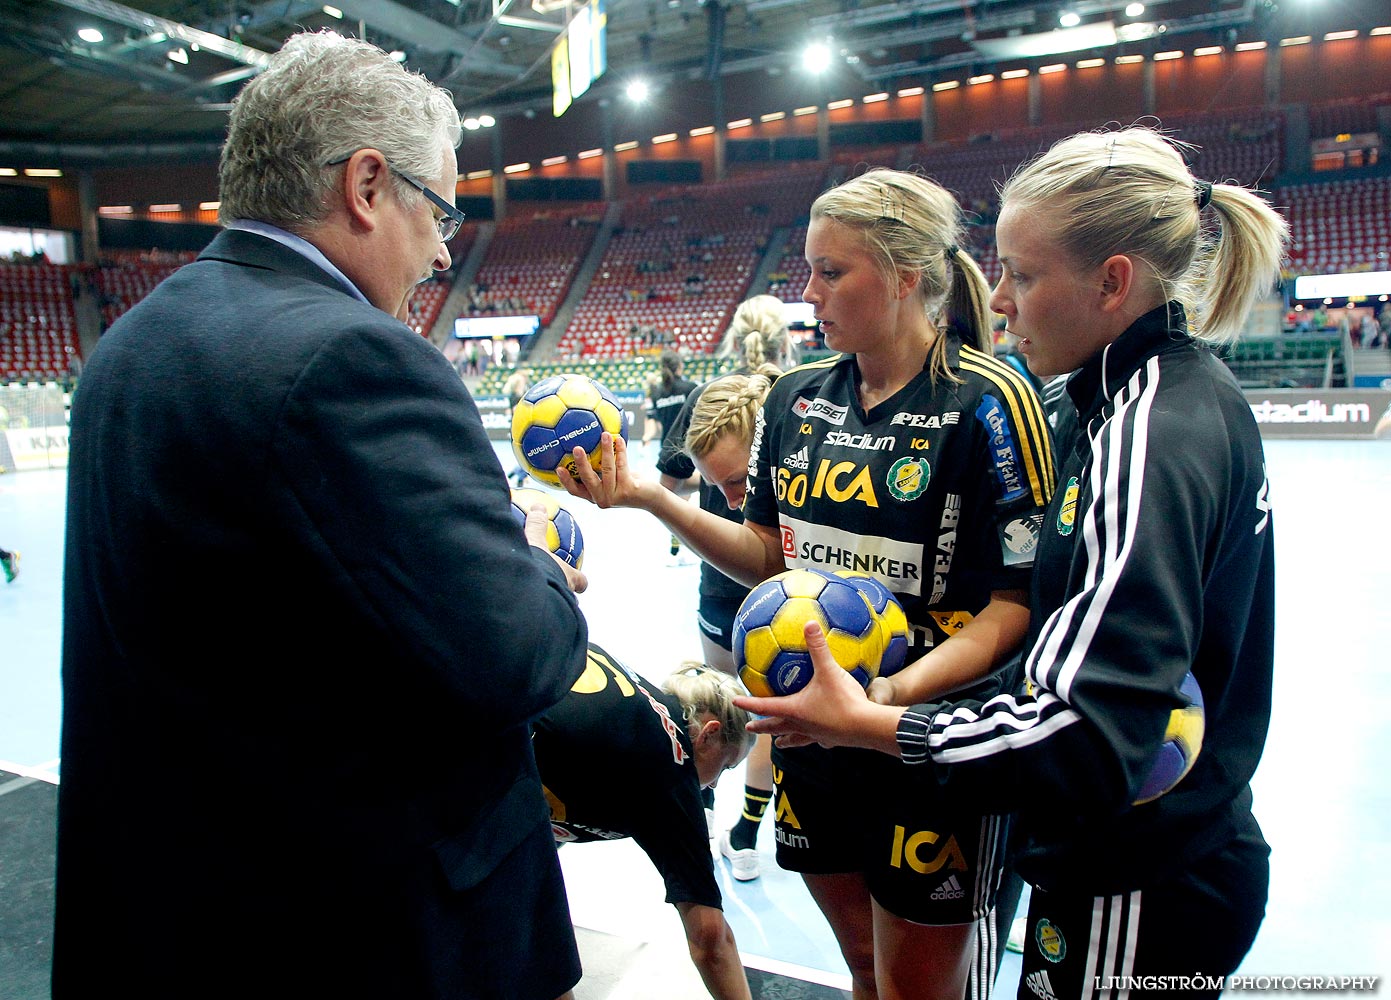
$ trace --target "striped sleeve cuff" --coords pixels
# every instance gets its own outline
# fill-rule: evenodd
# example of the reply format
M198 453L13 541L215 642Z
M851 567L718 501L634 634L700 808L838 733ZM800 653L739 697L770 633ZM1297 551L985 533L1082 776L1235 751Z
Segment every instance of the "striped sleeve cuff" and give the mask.
M923 764L929 759L929 736L931 724L931 716L910 710L904 712L900 718L896 731L896 739L902 760L909 764Z

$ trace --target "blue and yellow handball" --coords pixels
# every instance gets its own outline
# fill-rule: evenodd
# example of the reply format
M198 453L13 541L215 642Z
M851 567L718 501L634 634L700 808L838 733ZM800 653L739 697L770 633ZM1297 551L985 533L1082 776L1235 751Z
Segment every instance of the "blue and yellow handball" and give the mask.
M884 634L880 620L859 588L848 580L819 569L794 569L775 575L752 589L734 617L732 643L736 666L746 688L755 696L790 695L808 684L813 670L803 631L807 621L818 621L836 662L865 686L878 674L884 650Z
M614 395L597 380L581 374L566 373L547 377L529 389L513 410L511 424L511 440L517 460L530 476L554 486L561 485L555 470L563 465L572 476L578 471L571 451L580 446L588 456L592 467L597 471L600 465L600 436L606 431L627 441L627 423L623 408Z
M549 551L577 570L582 568L584 553L584 540L578 524L572 514L551 495L543 491L531 489L514 489L511 493L511 510L518 523L524 526L527 514L533 506L539 504L545 507L548 519L546 544Z
M899 671L906 663L908 648L908 625L905 612L893 592L878 578L860 571L840 570L835 575L849 581L861 591L879 619L883 636L884 650L877 676L886 677Z
M1205 732L1205 706L1200 686L1190 671L1180 686L1180 694L1189 701L1187 705L1171 711L1163 742L1156 753L1148 776L1142 784L1134 804L1138 805L1153 801L1173 789L1190 771L1201 750Z

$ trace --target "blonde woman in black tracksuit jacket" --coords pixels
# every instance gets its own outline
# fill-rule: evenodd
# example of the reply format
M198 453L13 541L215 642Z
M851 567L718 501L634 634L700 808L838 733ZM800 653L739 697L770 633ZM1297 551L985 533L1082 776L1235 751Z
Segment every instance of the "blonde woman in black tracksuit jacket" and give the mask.
M766 718L750 725L792 745L807 740L877 749L921 765L923 781L955 789L986 807L1016 809L1024 835L1018 869L1033 886L1019 997L1214 996L1248 950L1264 914L1269 850L1251 811L1249 782L1261 755L1270 713L1274 614L1272 517L1259 432L1240 390L1206 344L1236 332L1255 298L1271 288L1286 227L1276 214L1249 190L1194 180L1171 141L1146 128L1073 136L1025 167L1006 185L997 237L1004 272L992 298L1037 375L1070 373L1057 446L1060 476L1036 552L1029 632L1017 685L994 699L895 706L893 692L844 683L841 670L818 670L809 687L786 699L739 699L739 704ZM1174 712L1191 713L1200 692L1206 732L1186 774L1147 788ZM1221 230L1205 238L1199 217L1210 205Z

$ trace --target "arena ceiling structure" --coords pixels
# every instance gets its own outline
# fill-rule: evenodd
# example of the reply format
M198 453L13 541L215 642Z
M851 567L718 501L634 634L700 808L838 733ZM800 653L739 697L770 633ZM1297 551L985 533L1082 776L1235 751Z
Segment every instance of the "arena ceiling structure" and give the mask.
M206 148L220 144L231 99L286 38L298 30L327 28L366 37L452 92L463 114L550 113L550 52L580 5L567 0L174 0L0 0L0 152L59 151L68 163L90 157L108 162L137 147ZM763 69L773 72L799 64L808 43L825 42L840 70L863 79L867 90L929 82L934 74L1070 53L1152 49L1197 32L1226 39L1273 37L1334 15L1369 23L1384 0L1147 0L844 0L605 0L608 70L583 100L613 92L639 72L665 86Z

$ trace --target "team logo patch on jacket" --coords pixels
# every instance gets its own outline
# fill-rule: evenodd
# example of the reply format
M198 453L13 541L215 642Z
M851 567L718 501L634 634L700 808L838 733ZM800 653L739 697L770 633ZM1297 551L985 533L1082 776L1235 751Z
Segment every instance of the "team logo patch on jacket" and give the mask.
M1079 490L1078 479L1074 476L1069 478L1065 488L1064 494L1057 516L1057 530L1060 535L1067 536L1071 534L1075 527L1076 507Z
M1047 961L1054 963L1059 963L1065 958L1067 948L1065 940L1060 930L1047 919L1043 918L1038 921L1035 932L1035 941L1040 952Z

